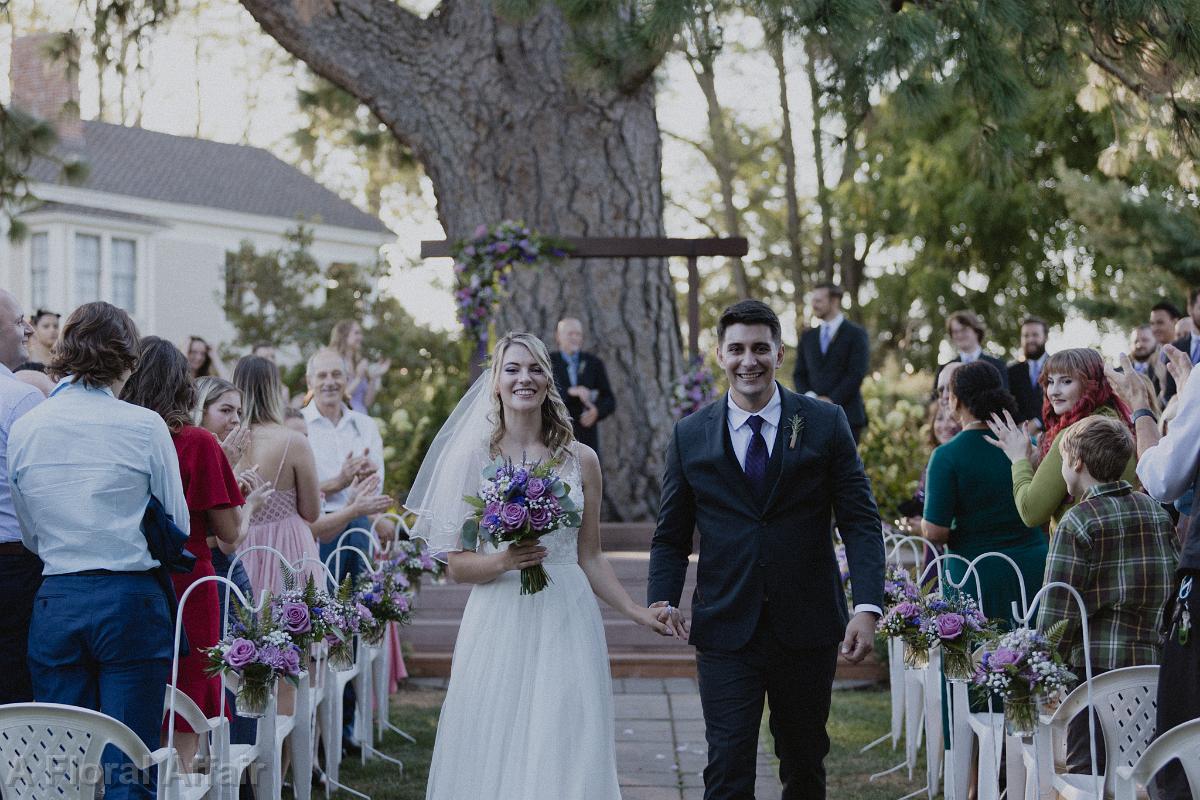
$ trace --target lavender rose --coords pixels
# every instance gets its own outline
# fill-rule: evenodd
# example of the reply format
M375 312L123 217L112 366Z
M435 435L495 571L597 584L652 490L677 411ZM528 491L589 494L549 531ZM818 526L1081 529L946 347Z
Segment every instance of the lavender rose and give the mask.
M288 648L282 652L281 664L283 671L288 675L298 675L300 671L300 658L299 651L294 648Z
M288 633L308 633L311 629L311 622L307 605L303 603L289 603L284 604L282 610L282 626Z
M500 520L506 530L512 531L522 528L528 520L528 511L525 506L515 503L509 503L504 506L500 515Z
M542 531L548 528L553 520L553 515L549 508L539 507L532 510L528 516L533 530Z
M253 642L242 638L236 638L224 655L225 662L234 669L241 669L254 662L258 654L257 649Z
M919 617L921 610L919 605L911 602L903 602L896 605L893 610L896 615L911 619Z
M940 615L936 620L936 627L938 635L941 639L952 640L958 638L963 632L965 624L965 619L961 614L954 613Z
M366 606L361 603L356 603L356 611L361 618L365 620L373 620L374 618L373 614Z
M991 653L989 662L992 667L1003 668L1016 664L1021 659L1022 654L1018 651L1007 648L1000 648Z
M544 479L536 477L531 477L526 484L525 492L527 497L532 500L542 497L548 487L547 483Z

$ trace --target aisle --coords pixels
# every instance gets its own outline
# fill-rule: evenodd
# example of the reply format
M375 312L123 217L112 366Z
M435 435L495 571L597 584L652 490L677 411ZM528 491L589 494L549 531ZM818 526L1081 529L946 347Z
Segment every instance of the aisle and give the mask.
M614 679L617 759L623 800L701 800L703 793L702 771L706 761L706 749L700 701L695 680L688 678L650 679L644 678ZM760 798L778 797L782 788L760 740L756 794Z

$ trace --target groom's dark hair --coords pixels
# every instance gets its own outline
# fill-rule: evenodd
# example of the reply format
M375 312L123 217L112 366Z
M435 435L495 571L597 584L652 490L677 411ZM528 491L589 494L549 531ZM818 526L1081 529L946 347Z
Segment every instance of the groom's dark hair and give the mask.
M781 344L781 327L778 317L766 304L756 300L743 300L728 307L723 311L719 319L717 328L718 342L723 343L725 332L733 324L758 325L765 325L770 328L773 340L776 345Z

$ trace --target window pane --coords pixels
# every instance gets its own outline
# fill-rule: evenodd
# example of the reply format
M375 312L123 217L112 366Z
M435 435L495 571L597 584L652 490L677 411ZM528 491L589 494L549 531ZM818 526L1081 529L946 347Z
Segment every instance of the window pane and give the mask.
M134 241L114 238L112 242L112 267L113 303L132 314L136 313L136 287L137 283L136 260L136 245Z
M98 236L78 234L75 237L75 262L74 266L75 288L75 303L80 304L100 300L100 240Z
M44 233L37 233L32 236L30 241L31 275L31 293L30 298L33 309L43 308L48 305L49 257L48 234Z

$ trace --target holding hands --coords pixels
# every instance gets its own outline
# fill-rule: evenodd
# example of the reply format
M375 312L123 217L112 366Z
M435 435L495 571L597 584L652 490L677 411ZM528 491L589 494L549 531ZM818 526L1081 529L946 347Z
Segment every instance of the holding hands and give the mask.
M1005 411L1003 417L997 414L993 414L992 418L986 422L993 435L992 437L985 437L985 441L1001 449L1013 463L1030 458L1032 454L1032 446L1028 436L1021 426L1016 423L1011 413Z
M683 616L681 610L675 607L666 601L659 601L650 605L648 610L653 613L654 623L649 625L660 634L686 640L690 632L690 626L688 622Z

